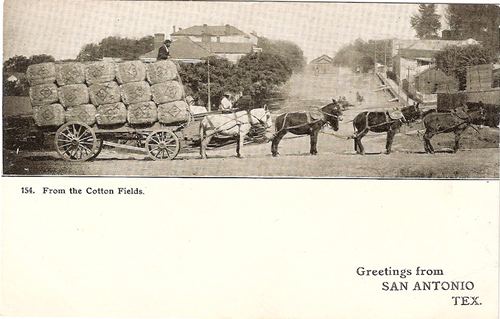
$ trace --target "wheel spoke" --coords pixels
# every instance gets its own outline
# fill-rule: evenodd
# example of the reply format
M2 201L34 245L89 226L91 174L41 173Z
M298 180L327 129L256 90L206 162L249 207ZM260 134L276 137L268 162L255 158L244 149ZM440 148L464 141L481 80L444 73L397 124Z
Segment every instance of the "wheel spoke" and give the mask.
M86 153L92 153L91 149L86 146L82 144L80 144L81 148L82 148L88 152Z
M172 156L170 154L170 152L168 148L169 147L165 147L164 151L165 150L167 154L167 158L168 157Z
M152 141L156 142L156 144L158 144L162 141L155 135L154 134L151 138Z
M82 140L86 140L91 139L94 137L88 132L86 132L80 136L81 141ZM88 135L87 137L83 137L87 135Z
M161 154L162 152L162 158L161 156L162 159L165 158L165 149L162 149ZM167 159L169 157L167 153Z
M150 148L150 150L151 152L159 149L159 146L157 146L153 148Z
M66 143L62 145L58 145L61 147L59 148L65 148L73 144L70 142L68 143Z
M69 136L67 135L62 132L60 134L69 139L70 140L74 139L73 138L72 134L71 136Z
M79 126L78 129L77 137L81 137L82 136L81 132L82 126ZM84 132L85 134L85 131Z

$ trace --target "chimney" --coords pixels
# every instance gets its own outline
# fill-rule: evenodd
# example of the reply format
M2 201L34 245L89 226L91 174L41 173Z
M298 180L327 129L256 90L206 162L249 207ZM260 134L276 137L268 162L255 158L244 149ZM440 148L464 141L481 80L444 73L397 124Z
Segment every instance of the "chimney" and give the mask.
M155 50L159 49L162 45L165 39L165 34L163 33L155 33L154 36L154 48Z
M176 31L176 27L177 26L173 25L173 33L177 32Z
M225 31L226 35L229 35L230 33L230 26L231 25L227 24L225 26Z

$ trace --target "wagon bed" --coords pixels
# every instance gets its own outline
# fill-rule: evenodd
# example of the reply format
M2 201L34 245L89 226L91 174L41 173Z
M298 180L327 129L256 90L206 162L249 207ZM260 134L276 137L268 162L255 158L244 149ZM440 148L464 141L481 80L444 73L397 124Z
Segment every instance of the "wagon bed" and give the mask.
M134 151L145 152L152 160L172 160L181 152L193 152L200 145L199 128L199 123L206 115L222 113L216 111L190 116L188 121L180 123L175 123L167 125L157 122L147 125L133 125L127 124L116 126L100 126L96 124L91 126L81 122L69 122L60 126L55 133L54 141L56 150L63 159L69 161L85 161L93 159L99 155L104 145ZM244 144L265 142L264 131L255 127ZM222 138L214 138L209 148L219 148L234 143L234 139Z

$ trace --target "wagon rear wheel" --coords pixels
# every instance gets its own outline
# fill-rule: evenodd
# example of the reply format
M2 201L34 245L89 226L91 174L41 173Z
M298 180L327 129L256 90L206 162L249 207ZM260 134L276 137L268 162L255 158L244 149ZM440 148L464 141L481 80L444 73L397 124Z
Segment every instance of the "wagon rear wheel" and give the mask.
M161 129L153 132L148 136L146 140L146 144L145 148L150 158L154 160L171 160L176 157L180 150L180 142L178 138L175 133L169 130L165 129Z
M86 124L77 122L70 122L61 126L57 131L55 137L55 146L58 153L64 160L71 161L85 161L95 157L99 147L95 132L91 127Z

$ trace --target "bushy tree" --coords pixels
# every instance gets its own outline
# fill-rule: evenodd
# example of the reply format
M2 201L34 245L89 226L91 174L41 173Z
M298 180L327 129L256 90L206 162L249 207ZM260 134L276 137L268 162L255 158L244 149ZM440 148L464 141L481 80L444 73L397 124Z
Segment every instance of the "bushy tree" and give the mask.
M478 65L490 63L494 60L490 50L484 48L480 45L470 45L466 46L449 46L435 55L436 64L438 69L442 70L446 75L453 76L458 79L460 91L466 89L466 71L468 66Z
M14 56L5 61L3 65L3 71L6 72L20 72L24 73L27 69L30 64L30 60L25 56Z
M438 34L439 29L441 28L440 17L436 12L436 4L419 4L419 13L412 16L410 22L412 27L416 32L418 38L423 39L435 39L439 37Z
M305 60L302 49L296 44L290 41L278 40L273 40L263 37L258 38L257 46L261 48L263 53L267 53L276 55L281 56L285 63L294 71L298 72L302 70L305 64Z
M252 103L256 105L262 105L263 101L267 98L289 79L293 71L284 58L278 55L260 52L262 53L253 53L242 57L236 65L223 58L214 57L210 57L210 77L211 103L218 106L224 92L241 93L251 97ZM191 95L202 104L206 105L208 98L208 64L206 60L202 63L194 64L181 64L180 73L181 78L187 90L187 94Z
M333 59L335 64L351 68L351 69L355 70L359 67L361 72L367 72L374 69L374 60L376 57L376 62L383 64L387 62L389 66L391 63L391 44L390 40L371 40L367 42L361 39L358 39L353 42L342 47L340 49L335 55Z
M181 64L179 72L184 85L187 91L186 93L191 96L205 106L208 101L208 68L210 68L210 86L211 104L218 105L225 91L239 92L239 88L238 83L233 80L236 66L226 59L213 56L203 61L203 63L191 64Z
M146 36L139 39L122 38L122 37L111 36L103 39L97 44L93 43L87 44L81 49L77 57L77 60L82 61L92 61L101 59L104 57L121 58L125 60L133 60L138 59L141 55L153 50L154 42L154 38L151 36Z
M498 30L500 23L500 7L493 4L449 4L447 7L445 16L450 27L450 28L458 38L463 39L472 38L481 42L484 47L494 52L498 53L500 49Z
M16 72L25 73L29 65L36 64L46 62L54 62L55 60L53 56L44 54L34 55L28 58L24 56L15 56L5 61L3 65L3 72Z

